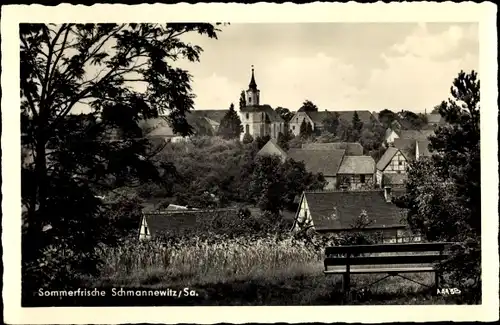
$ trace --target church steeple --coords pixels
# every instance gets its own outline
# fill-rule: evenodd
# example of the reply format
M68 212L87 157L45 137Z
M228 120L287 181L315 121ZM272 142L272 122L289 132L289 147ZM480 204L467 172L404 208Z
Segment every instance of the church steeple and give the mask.
M249 88L246 92L246 104L249 106L258 106L260 102L260 91L258 90L256 82L255 83L254 68L252 64L252 73Z
M249 89L252 90L257 90L257 86L254 75L254 67L252 64L252 71L251 80L249 85Z

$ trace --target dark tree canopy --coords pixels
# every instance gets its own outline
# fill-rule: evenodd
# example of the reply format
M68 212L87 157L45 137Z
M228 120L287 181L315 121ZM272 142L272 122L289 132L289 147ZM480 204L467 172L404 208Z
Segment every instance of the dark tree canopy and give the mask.
M353 129L359 132L361 132L361 130L363 127L363 123L360 119L358 114L357 111L354 111L353 117L352 119L352 123Z
M328 117L327 116L323 122L324 126L324 130L329 133L332 134L336 135L337 133L337 129L339 125L339 114L340 113L336 112L332 114L331 113Z
M167 172L170 167L154 160L155 151L149 142L141 137L138 121L167 113L174 132L184 135L192 133L184 115L194 106L190 83L191 77L187 71L172 66L172 62L182 59L198 61L202 48L183 41L180 36L191 31L215 39L217 30L212 24L20 24L20 60L22 146L31 158L22 167L22 199L25 212L23 216L23 278L26 291L31 284L37 288L42 284L56 286L71 286L68 278L77 270L83 273L96 273L98 262L95 253L96 244L103 241L108 221L102 212L106 208L96 194L121 186L132 185L147 181L162 182L162 167ZM71 115L78 105L88 110L87 114Z
M316 112L318 111L318 107L312 102L309 100L305 100L301 107L300 107L298 111L301 112Z
M393 121L397 120L397 114L392 111L387 109L383 109L385 110L380 111L378 117L378 119L382 125L386 128L390 127Z
M288 109L286 108L281 107L277 107L275 110L279 115L285 122L289 122L292 118L294 114Z
M231 104L229 109L221 121L220 125L218 129L218 135L223 137L225 139L239 139L240 135L243 131L243 127L240 119L234 108L234 104Z
M460 287L472 285L467 281L473 279L471 293L480 290L481 269L480 264L481 206L480 163L480 83L475 72L467 73L460 71L451 88L451 98L439 106L439 112L450 124L436 127L435 136L430 137L430 148L434 153L431 158L418 161L412 165L408 176L407 193L398 204L408 209L408 223L413 229L423 234L428 240L458 242L462 245L454 254L449 264L454 279Z
M240 110L245 107L247 106L246 101L245 91L241 91L240 96L239 102L239 106Z

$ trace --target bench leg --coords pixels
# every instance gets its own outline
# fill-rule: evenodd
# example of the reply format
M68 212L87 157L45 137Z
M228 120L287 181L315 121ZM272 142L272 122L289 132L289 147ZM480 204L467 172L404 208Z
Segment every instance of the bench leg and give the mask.
M344 297L348 302L350 299L350 274L348 273L343 273L342 284L342 292Z

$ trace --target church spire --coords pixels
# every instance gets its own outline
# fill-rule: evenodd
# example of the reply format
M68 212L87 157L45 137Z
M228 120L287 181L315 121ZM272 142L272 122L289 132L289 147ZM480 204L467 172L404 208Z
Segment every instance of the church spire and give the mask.
M257 90L257 85L255 81L254 72L254 67L252 64L252 73L251 80L249 85L249 89L253 90Z

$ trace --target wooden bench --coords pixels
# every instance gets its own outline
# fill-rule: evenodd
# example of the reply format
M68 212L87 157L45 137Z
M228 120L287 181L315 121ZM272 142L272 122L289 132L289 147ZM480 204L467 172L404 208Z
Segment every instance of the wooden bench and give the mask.
M398 276L424 286L428 286L401 275L404 273L414 273L429 272L434 273L435 277L434 285L436 290L438 288L440 275L436 267L438 263L447 258L445 251L452 243L440 242L434 243L418 243L386 244L343 246L327 247L325 251L324 270L324 275L343 274L342 289L344 293L350 293L350 274L387 274L387 276L372 283L367 286L368 287L391 276ZM383 253L392 253L392 255L381 255L373 256L374 253L378 254ZM372 254L367 257L366 254Z

